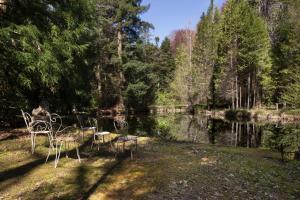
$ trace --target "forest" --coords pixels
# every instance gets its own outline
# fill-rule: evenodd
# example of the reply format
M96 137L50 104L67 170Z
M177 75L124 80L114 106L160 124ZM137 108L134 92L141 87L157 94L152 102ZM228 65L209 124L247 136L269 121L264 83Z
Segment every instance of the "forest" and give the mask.
M141 19L141 15L149 9L151 5L143 5L141 0L51 0L2 0L0 6L0 56L1 60L0 77L0 96L1 118L8 116L21 108L30 109L37 107L42 102L47 102L51 110L69 114L73 110L104 110L111 109L121 112L127 111L146 112L151 105L184 105L193 106L200 105L207 109L226 108L236 109L274 106L276 104L283 104L293 108L300 108L300 23L299 19L300 2L291 0L229 0L219 9L212 0L209 8L199 20L196 30L189 28L174 31L168 38L153 38L150 34L153 25Z
M146 199L150 200L249 199L279 199L300 200L300 0L156 0L0 0L0 199L66 199L125 200ZM167 7L160 20L165 24L172 24L166 16L174 18L172 27L177 27L165 38L157 36L155 26L160 27L154 20L162 14L154 11L149 19L144 16L151 11L151 5L158 10ZM198 11L195 2L199 4L199 11L194 26L182 27L175 8L179 8L182 13L196 15L191 9Z

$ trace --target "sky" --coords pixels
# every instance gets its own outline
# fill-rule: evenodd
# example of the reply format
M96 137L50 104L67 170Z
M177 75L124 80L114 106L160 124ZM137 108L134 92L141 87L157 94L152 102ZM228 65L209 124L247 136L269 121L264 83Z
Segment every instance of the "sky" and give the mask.
M203 12L206 12L211 0L143 0L143 5L147 5L150 4L150 9L140 17L145 21L149 22L154 25L155 29L151 32L153 39L155 36L159 36L161 41L166 37L169 36L172 31L184 28L190 28L195 29L198 22ZM226 0L215 0L215 4L220 7Z

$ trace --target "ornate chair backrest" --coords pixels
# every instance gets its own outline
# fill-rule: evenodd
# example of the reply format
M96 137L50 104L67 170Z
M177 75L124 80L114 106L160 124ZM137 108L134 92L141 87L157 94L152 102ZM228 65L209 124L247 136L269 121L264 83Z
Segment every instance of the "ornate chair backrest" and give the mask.
M96 131L97 133L99 129L98 128L98 122L96 118L89 118L88 120L91 127L96 127Z
M128 130L128 123L124 120L117 120L115 119L113 123L114 123L114 127L117 133L120 134L126 134Z
M55 113L49 114L51 113L47 113L47 114L49 117L49 119L50 127L54 135L55 137L56 135L56 134L62 131L62 120L61 116Z
M76 117L79 123L80 127L81 128L85 127L84 126L82 117L77 114L76 113Z
M63 126L63 124L62 117L59 115L55 113L49 114L51 113L48 113L50 120L50 125L52 133L52 137L55 138L56 138L59 136L69 137L74 136L79 137L78 132L75 127L71 126Z
M89 117L76 114L76 117L79 123L80 127L81 128L88 127L92 127L96 126L97 128L97 124L94 124L98 122L96 120L96 122L93 120L94 119Z
M23 118L25 122L28 132L41 131L50 131L51 129L51 124L48 122L44 120L33 120L32 116L28 113L21 110Z
M32 123L33 121L31 115L29 113L25 112L22 110L21 109L22 116L25 122L26 126L26 127L29 132L32 131Z

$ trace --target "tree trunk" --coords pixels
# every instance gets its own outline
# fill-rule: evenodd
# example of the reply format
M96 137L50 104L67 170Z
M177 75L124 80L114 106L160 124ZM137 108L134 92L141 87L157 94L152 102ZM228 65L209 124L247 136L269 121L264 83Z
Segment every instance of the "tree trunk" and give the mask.
M236 73L235 78L235 83L236 97L236 107L238 110L239 106L239 97L238 82L238 77Z
M242 89L243 88L239 87L239 100L240 104L239 102L241 108L242 106Z
M117 35L118 49L118 57L120 60L122 64L122 44L123 46L122 42L123 38L121 29L120 31L119 29Z
M237 121L235 129L236 136L235 141L235 147L239 146L238 145L238 138L239 128L239 124Z
M251 142L250 137L251 139L250 134L250 129L249 122L247 122L247 147L250 148Z
M248 84L247 99L247 109L250 109L250 91L251 93L250 88L250 84L251 80L250 73L249 74L248 80Z
M234 84L232 81L232 97L231 95L232 99L232 109L235 109L235 103L234 99L235 101L234 92Z
M232 122L231 127L231 145L233 145L233 141L234 139L233 138L235 125L234 122Z
M97 88L97 93L100 97L102 91L100 90L102 90L101 85L101 74L100 67L99 63L96 67L95 73Z
M3 13L5 13L7 5L7 0L0 0L0 14Z
M123 37L121 27L120 27L117 33L117 37L118 53L118 57L120 61L119 72L118 78L119 78L118 96L118 102L115 108L116 108L117 112L121 112L120 113L125 111L124 100L123 101L122 91L125 80L125 78L122 69L122 64L123 64L122 60L123 48L122 49L123 43Z
M235 101L234 103L235 99L235 95L234 84L232 80L232 95L231 93L232 97L232 109L235 109ZM233 56L231 51L230 58L230 69L233 70Z
M253 107L256 107L256 94L257 96L256 87L256 70L254 73L254 78L252 79L255 79L251 82L253 82Z

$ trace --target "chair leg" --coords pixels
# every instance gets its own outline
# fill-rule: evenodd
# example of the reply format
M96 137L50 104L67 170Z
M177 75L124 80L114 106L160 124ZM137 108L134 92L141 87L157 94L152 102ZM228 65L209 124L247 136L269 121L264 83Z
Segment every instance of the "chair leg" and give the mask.
M135 142L136 146L136 152L138 149L138 143L137 138Z
M116 142L117 147L113 149L115 149L115 159L117 157L118 151L118 142Z
M94 142L96 142L96 135L94 133L93 138L91 146L91 150L93 147Z
M54 164L56 169L57 165L56 162L57 164L58 151L57 146L58 148L58 143L56 140L55 151L55 159Z
M34 140L33 137L34 139L34 135L32 132L31 135L31 151L33 155L34 151Z
M53 138L51 134L51 133L46 134L48 135L49 141L49 145L52 149L53 147L53 143L52 145Z
M62 145L63 144L61 141L58 153L58 156L57 153L57 142L56 145L56 158L55 163L55 167L56 169L59 161Z
M80 157L78 144L77 143L76 150L78 159L81 164L81 160Z
M110 145L110 149L113 151L114 150L113 147L111 140L109 141Z
M49 147L48 152L48 154L45 162L46 164L48 160L50 155L51 149L53 147Z
M68 145L67 147L68 144L66 140L65 142L65 146L66 158L68 158Z
M92 140L91 149L93 149L94 139Z
M34 154L36 142L36 134L33 134L33 143L32 150L32 154Z

